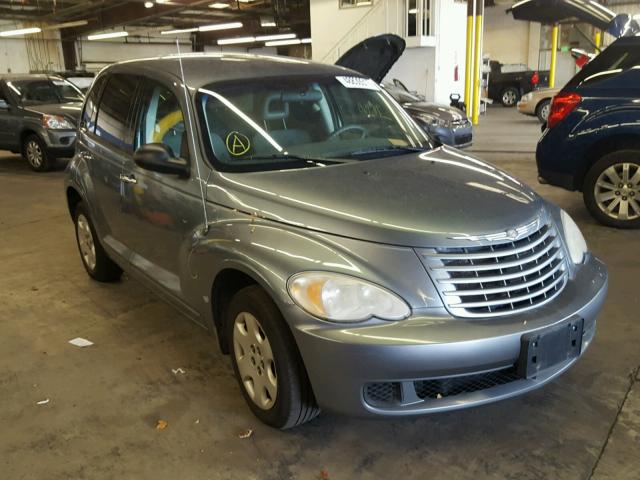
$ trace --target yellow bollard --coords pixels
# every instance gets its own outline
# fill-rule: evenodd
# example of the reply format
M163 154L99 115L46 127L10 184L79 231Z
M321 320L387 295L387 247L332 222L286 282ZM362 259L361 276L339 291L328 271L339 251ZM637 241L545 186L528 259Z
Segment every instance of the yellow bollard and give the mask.
M467 110L467 115L470 115L472 108L472 90L473 46L474 11L475 7L475 0L467 0L468 9L467 10L467 26L465 70L465 93L464 100Z
M557 63L558 38L559 36L559 27L557 24L553 26L552 33L551 59L549 79L549 88L555 88L555 82Z
M480 0L477 4L475 31L474 60L473 77L473 98L472 121L473 125L477 125L479 122L481 95L481 78L482 52L481 43L482 41L483 25L484 1Z

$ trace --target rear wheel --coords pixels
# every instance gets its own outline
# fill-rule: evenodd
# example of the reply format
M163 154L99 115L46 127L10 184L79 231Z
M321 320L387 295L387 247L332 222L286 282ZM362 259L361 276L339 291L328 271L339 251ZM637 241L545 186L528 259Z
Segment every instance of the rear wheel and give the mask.
M514 87L507 87L502 91L501 96L501 102L504 107L514 107L517 103L520 97L518 89Z
M536 109L536 115L541 123L545 124L547 122L550 110L551 103L551 99L546 99L539 103Z
M46 151L46 145L37 135L33 134L27 136L23 142L22 149L22 155L29 165L34 171L41 172L48 171L51 167L51 160Z
M234 371L246 402L254 414L263 422L275 428L286 429L302 424L314 418L319 412L306 372L293 337L277 307L263 289L255 285L243 289L234 295L227 310L227 333Z
M595 218L602 224L618 228L640 228L640 148L631 148L615 151L607 154L594 164L586 176L583 188L583 193L585 204Z
M77 204L74 213L74 220L78 247L83 264L88 274L94 279L101 282L114 282L119 280L122 274L122 270L106 253L97 239L98 238L85 206L82 202Z

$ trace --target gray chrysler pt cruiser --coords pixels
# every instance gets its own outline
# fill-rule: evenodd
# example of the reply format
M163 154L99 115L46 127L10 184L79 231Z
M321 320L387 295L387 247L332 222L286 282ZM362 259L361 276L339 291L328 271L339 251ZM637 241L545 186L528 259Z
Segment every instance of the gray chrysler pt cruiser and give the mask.
M508 398L541 386L567 370L590 345L607 290L607 267L589 252L581 232L569 216L504 171L449 147L433 149L421 127L373 80L347 69L287 58L226 54L177 56L121 63L107 68L97 78L86 98L79 128L76 154L68 168L66 195L84 268L97 281L118 281L123 270L142 281L194 321L216 334L221 350L230 355L240 388L251 410L264 422L278 428L289 428L314 418L321 408L352 415L399 416L451 410Z

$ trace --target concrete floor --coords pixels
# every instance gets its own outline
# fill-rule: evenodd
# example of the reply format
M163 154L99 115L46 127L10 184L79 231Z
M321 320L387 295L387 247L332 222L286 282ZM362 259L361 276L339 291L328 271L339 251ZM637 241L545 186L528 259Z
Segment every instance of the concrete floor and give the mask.
M639 232L618 231L598 226L586 213L579 195L537 184L533 152L539 129L537 121L520 116L513 110L493 107L477 131L476 149L482 157L510 171L570 212L581 226L592 250L610 265L610 291L594 345L576 366L555 382L524 397L461 412L401 420L366 421L325 414L301 428L283 433L259 424L243 403L227 359L218 353L214 340L129 278L114 286L91 282L81 266L63 196L61 171L34 175L16 155L0 157L0 461L2 479L331 479L421 479L428 477L447 479L640 479L640 357ZM84 350L67 344L68 340L80 336L96 343ZM155 427L158 420L167 420L168 428L158 431ZM254 431L249 439L238 438L247 428ZM186 374L171 373L181 366Z

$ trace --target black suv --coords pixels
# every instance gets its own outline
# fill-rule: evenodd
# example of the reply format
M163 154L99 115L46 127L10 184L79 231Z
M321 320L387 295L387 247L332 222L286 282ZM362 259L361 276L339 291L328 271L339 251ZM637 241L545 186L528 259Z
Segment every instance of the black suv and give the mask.
M542 181L571 190L581 190L587 207L596 219L606 225L622 228L640 228L640 36L632 36L618 39L580 71L561 91L553 100L546 129L537 146L537 159L539 174Z
M72 157L75 151L76 129L84 97L81 91L68 81L60 77L48 75L5 75L0 78L0 149L9 150L15 153L21 153L34 171L46 171L52 166L56 158Z

